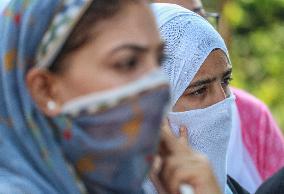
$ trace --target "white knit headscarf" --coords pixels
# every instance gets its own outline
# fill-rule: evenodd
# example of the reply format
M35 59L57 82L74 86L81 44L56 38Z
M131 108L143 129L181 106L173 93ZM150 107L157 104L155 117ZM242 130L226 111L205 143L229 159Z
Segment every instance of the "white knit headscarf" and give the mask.
M193 79L203 63L210 53L215 49L220 49L227 55L228 61L229 59L228 51L222 38L210 23L200 16L184 8L177 5L164 3L154 3L152 6L155 14L162 38L166 41L166 45L165 49L166 59L162 67L169 77L171 88L172 105L173 103L174 105Z

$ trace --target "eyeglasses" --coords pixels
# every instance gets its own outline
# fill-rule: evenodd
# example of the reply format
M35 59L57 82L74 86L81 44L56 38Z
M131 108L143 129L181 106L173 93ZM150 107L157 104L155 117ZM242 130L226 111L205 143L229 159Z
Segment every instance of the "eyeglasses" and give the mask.
M220 15L220 14L216 12L207 12L205 13L205 17L209 22L210 23L215 27L215 29L219 30L218 29L219 27Z
M192 9L192 11L200 15L209 21L209 23L211 23L215 28L216 29L218 30L220 17L220 14L216 12L206 12L202 6L201 6L199 7L198 7L194 9Z

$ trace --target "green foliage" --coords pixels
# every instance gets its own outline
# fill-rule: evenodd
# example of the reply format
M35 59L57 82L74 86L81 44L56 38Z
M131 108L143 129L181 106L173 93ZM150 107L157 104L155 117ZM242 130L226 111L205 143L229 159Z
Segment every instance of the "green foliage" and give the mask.
M283 130L284 130L284 44L284 0L227 0L223 8L222 17L227 20L232 33L232 41L230 44L231 59L234 65L234 80L233 85L243 88L258 97L268 105ZM212 9L222 2L217 0L216 1L208 0L203 3Z

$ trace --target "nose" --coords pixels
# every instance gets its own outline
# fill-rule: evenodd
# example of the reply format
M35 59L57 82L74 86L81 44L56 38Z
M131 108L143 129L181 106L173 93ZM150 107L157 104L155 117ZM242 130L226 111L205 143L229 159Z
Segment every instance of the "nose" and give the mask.
M158 61L157 60L157 56L155 54L151 53L150 53L148 57L147 55L146 61L147 65L146 70L146 72L150 72L155 70L158 69L159 69L160 65Z
M222 83L215 83L214 86L215 84L214 91L215 91L214 94L215 94L214 97L214 104L222 101L227 98L227 95L225 90L223 86L222 87Z

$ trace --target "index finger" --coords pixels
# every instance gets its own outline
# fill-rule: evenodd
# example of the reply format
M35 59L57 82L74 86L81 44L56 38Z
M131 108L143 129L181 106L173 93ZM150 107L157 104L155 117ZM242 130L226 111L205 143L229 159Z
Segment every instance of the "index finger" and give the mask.
M181 126L179 130L179 134L178 141L182 144L186 146L189 146L188 134L188 130L185 126Z
M164 130L162 130L161 137L161 139L159 153L162 157L165 157L172 154L181 153L190 153L192 152L191 147L187 144L182 143L172 134Z
M161 138L159 150L159 154L163 157L164 157L173 153L176 149L177 139L169 132L165 129L164 128L161 132Z
M166 132L167 133L172 135L172 132L170 128L169 120L167 119L168 118L164 119L162 126L162 130Z
M170 127L170 123L168 119L166 119L163 121L163 125L162 130L167 134L170 136L174 137L174 138L178 139L178 141L179 143L185 145L183 146L189 147L190 150L191 148L189 141L188 130L185 126L182 125L179 129L179 137L176 137L174 136Z

